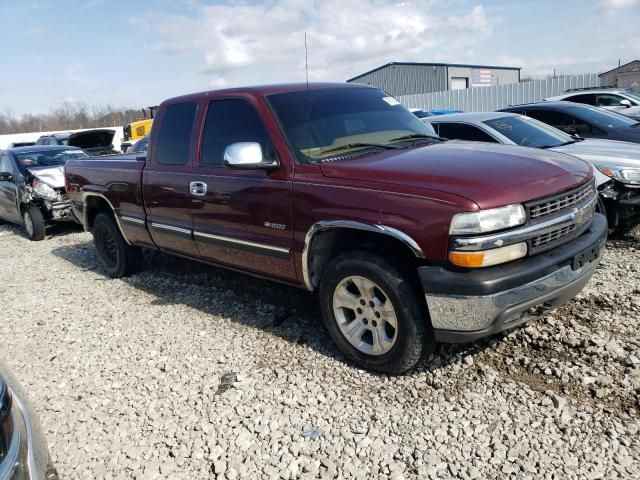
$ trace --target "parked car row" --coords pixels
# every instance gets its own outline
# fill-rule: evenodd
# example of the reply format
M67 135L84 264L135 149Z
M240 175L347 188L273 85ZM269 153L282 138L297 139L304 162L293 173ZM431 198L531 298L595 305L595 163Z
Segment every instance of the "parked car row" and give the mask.
M610 228L618 233L623 233L634 228L640 221L640 141L640 123L621 115L594 107L563 102L542 102L511 107L497 112L475 113L465 113L426 118L422 121L430 124L439 136L449 139L497 143L553 150L573 155L590 163L594 168L599 194L597 211L606 215ZM619 137L632 141L616 141Z

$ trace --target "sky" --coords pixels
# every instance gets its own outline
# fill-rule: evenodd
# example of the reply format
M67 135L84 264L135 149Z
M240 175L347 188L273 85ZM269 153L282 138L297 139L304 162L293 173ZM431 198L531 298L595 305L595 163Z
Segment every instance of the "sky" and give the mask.
M261 1L147 0L0 0L0 110L15 114L44 113L67 102L100 105L142 107L156 104L167 98L191 92L236 86L305 80L305 31L307 35L309 81L342 81L391 61L441 62L520 66L524 77L543 77L549 74L602 72L640 57L640 0L273 0Z

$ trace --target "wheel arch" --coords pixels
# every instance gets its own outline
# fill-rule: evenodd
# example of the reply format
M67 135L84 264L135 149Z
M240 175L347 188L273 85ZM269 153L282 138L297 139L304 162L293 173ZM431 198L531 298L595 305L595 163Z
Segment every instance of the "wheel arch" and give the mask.
M317 288L325 265L336 255L343 250L369 245L373 242L375 246L388 247L399 253L408 261L425 260L426 257L422 249L414 239L400 230L384 225L342 220L322 221L313 224L307 232L302 255L302 274L305 285L308 290L313 291Z
M103 194L95 192L86 192L83 197L83 226L86 231L91 231L96 217L100 213L105 212L112 216L123 238L128 245L131 245L122 227L120 220L112 203Z

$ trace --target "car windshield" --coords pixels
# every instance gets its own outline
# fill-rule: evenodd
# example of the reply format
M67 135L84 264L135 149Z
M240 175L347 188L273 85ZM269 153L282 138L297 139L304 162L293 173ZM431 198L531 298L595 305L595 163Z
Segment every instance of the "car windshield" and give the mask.
M72 159L90 157L83 150L75 149L69 150L57 149L55 150L31 151L28 152L14 153L14 156L21 170L33 167L44 167L64 165L68 159Z
M507 116L485 121L483 123L509 139L517 145L538 148L549 148L576 142L575 139L569 135L553 127L526 116Z
M632 89L626 89L625 91L624 89L624 94L629 97L633 98L635 100L640 103L640 93L639 93Z
M605 109L584 105L568 107L567 112L586 122L594 125L603 129L614 128L623 128L633 126L639 123L636 120L621 114Z
M269 95L267 99L272 108L297 159L303 163L318 161L328 158L335 158L348 152L370 148L401 148L425 141L437 141L433 131L427 128L418 118L403 107L397 100L381 90L372 88L338 88L330 89L291 92Z

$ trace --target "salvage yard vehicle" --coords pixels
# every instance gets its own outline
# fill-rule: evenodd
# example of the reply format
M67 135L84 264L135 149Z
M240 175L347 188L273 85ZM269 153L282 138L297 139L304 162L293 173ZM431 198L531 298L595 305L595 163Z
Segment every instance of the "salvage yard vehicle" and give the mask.
M94 238L97 256L107 275L115 278L133 274L143 266L142 248L150 248L301 287L318 294L323 321L339 349L354 363L372 370L396 373L408 370L433 348L435 341L465 342L510 329L569 301L587 284L603 255L607 234L606 218L594 212L598 198L591 166L583 161L561 153L492 144L443 142L431 135L424 124L384 91L362 84L278 85L212 91L169 99L159 106L146 156L67 162L66 183L74 212Z
M114 150L113 141L116 131L111 129L92 129L71 133L59 133L41 136L36 143L38 145L65 145L78 147L83 149L91 155L110 155L120 153Z
M71 204L66 195L64 180L64 163L70 159L90 158L88 154L79 148L66 146L40 146L14 148L3 151L0 155L0 220L12 222L24 226L30 239L36 241L44 238L47 224L56 221L73 221Z
M566 101L590 105L607 109L626 115L636 116L640 115L640 93L630 88L592 87L565 90L563 94L552 97L546 98L545 101Z
M46 440L42 432L37 416L30 405L23 391L3 363L0 361L0 480L58 480L58 475L51 461Z
M563 131L571 135L578 135L585 138L595 138L640 143L640 122L632 118L610 111L596 107L568 102L540 102L509 107L497 111L522 114L540 121Z
M616 229L621 233L631 230L640 222L640 145L628 142L597 139L585 139L569 135L557 129L532 118L517 114L500 112L488 112L484 113L466 113L426 118L421 121L431 125L440 136L450 139L480 141L546 149L573 155L593 165L600 196L597 211L606 215L611 229Z

